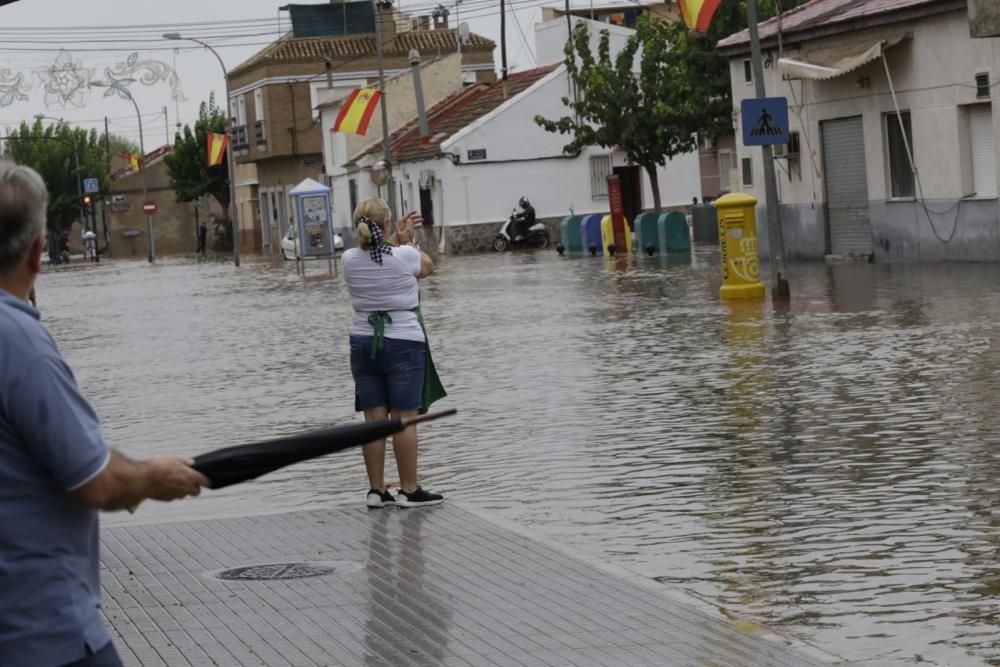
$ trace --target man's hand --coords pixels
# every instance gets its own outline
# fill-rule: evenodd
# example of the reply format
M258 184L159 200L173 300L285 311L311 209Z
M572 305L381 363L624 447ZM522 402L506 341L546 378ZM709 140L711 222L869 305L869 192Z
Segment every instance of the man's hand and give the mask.
M148 496L153 499L161 501L170 501L200 494L201 488L210 486L210 481L203 475L192 468L193 460L167 456L158 456L147 461L149 482Z

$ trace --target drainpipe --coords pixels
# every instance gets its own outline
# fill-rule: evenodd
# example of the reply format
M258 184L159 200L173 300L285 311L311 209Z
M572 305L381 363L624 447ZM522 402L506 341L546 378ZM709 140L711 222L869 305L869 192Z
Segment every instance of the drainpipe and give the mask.
M429 136L429 130L426 113L422 85L420 67L420 56L418 50L414 49L409 52L409 59L414 85L420 134L422 138Z

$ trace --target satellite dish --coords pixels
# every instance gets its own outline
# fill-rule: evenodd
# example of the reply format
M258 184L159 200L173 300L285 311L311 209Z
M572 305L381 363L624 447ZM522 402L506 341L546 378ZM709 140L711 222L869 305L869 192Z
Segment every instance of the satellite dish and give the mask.
M461 44L465 45L469 44L470 31L468 23L464 22L458 25L458 38Z

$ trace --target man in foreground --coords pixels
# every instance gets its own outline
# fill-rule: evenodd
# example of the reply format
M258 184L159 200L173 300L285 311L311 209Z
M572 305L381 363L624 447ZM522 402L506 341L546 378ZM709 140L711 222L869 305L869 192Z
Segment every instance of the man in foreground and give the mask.
M0 160L0 665L7 667L118 667L122 664L100 617L98 510L117 510L133 507L146 498L167 501L195 495L210 482L180 458L160 457L138 462L107 448L95 412L80 394L71 371L27 300L41 267L48 195L43 181L32 169Z

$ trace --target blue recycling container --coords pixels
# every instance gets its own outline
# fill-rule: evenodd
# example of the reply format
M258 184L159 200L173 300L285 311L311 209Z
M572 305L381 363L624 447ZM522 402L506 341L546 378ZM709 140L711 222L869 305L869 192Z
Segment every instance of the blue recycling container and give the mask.
M581 218L580 224L582 247L582 251L586 254L590 254L590 246L596 247L596 254L599 256L603 255L603 249L601 225L603 214L591 214Z
M584 249L582 238L582 233L580 221L582 216L577 216L573 215L563 218L560 223L561 243L564 245L566 252L575 253L582 253Z

